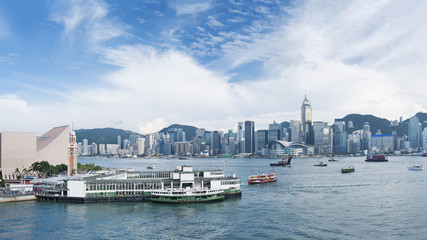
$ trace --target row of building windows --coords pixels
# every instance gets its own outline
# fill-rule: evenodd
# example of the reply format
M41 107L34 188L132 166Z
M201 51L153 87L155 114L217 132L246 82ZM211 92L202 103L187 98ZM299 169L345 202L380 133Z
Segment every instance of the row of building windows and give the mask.
M222 182L221 180L221 185L235 185L240 183L240 180L223 180Z
M162 182L147 182L141 183L143 182L119 182L115 183L87 183L86 186L86 191L94 191L115 190L142 190L157 189L161 189L162 187Z

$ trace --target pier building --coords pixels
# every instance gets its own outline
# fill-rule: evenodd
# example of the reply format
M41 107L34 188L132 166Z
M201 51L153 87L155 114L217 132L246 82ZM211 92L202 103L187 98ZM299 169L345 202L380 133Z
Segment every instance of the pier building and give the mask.
M102 172L71 177L67 180L61 179L57 182L56 187L46 192L38 192L37 197L42 200L50 200L66 202L75 202L79 203L100 202L137 201L150 201L152 191L166 190L171 192L178 191L183 192L220 190L225 196L225 198L233 198L241 196L240 183L240 179L233 174L232 176L225 176L224 170L195 170L190 166L180 166L172 171L132 171L116 170L108 172ZM42 180L38 183L46 184Z

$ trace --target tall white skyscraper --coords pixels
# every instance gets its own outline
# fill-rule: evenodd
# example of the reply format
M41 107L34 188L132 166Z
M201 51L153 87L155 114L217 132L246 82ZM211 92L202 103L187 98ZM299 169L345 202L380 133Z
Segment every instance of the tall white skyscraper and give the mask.
M88 153L88 140L87 139L83 139L83 151L82 155L88 155L89 151Z

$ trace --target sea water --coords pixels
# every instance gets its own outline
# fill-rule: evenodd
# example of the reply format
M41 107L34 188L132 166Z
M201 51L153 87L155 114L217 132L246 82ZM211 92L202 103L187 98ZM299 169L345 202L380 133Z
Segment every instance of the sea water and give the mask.
M234 173L241 178L242 198L209 203L176 205L145 202L137 203L102 203L80 204L33 201L0 204L0 239L359 239L427 239L427 171L409 171L408 167L419 163L423 164L427 159L420 157L399 156L389 158L389 162L379 163L366 163L363 157L335 157L340 162L328 162L326 158L293 158L291 167L270 167L269 163L280 159L226 159L214 158L181 160L175 159L79 159L80 164L90 163L111 168L132 168L139 171L174 170L178 165L191 165L196 170L225 169L227 175ZM278 182L259 185L247 185L248 175L264 172L268 173L273 171L278 173ZM355 172L342 174L340 169L349 164L355 165ZM328 167L315 167L320 161L327 162ZM152 164L156 166L155 170L145 169Z

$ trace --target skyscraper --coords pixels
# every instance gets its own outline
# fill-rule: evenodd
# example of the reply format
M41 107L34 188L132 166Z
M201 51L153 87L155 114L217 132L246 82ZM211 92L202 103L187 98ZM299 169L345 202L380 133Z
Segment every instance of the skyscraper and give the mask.
M252 121L245 121L244 125L245 127L245 134L244 132L245 140L245 153L254 153L255 151L255 137L254 126L254 122Z
M363 127L362 145L362 150L369 150L371 147L371 135L369 122L364 122Z
M411 148L416 149L420 146L420 140L419 142L420 136L420 126L418 117L415 116L409 119L408 130L408 136Z
M335 119L334 126L334 130L333 128L334 133L333 138L333 151L336 153L343 153L347 152L347 134L345 128L345 121L342 119Z
M302 132L302 139L305 143L309 144L313 144L312 141L311 130L312 132L311 126L312 128L312 113L311 104L308 100L306 96L305 97L301 107L301 112Z
M243 138L243 122L238 122L237 129L237 137L236 141L238 146L238 151L239 153L243 153L244 151L243 147L241 143L241 142Z

